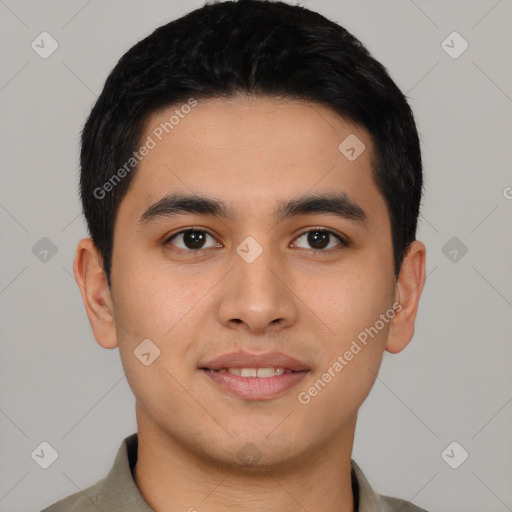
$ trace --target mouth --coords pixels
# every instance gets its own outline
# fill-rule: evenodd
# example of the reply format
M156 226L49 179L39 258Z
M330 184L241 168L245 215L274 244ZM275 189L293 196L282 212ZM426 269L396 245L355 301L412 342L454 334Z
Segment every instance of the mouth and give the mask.
M269 400L279 396L298 384L311 370L306 364L287 354L280 352L264 352L256 353L243 350L236 352L226 353L211 360L206 360L198 365L198 370L206 376L215 390L237 396L246 400Z
M207 378L217 391L234 395L245 400L270 400L278 397L299 384L311 370L293 370L280 367L273 367L253 368L247 367L239 368L233 367L227 368L211 369L203 367L199 369Z
M264 367L260 368L250 367L230 367L228 368L211 369L209 368L200 368L200 370L214 371L220 373L228 373L246 378L254 377L261 378L265 378L274 377L278 375L287 374L305 370L294 370L282 367Z

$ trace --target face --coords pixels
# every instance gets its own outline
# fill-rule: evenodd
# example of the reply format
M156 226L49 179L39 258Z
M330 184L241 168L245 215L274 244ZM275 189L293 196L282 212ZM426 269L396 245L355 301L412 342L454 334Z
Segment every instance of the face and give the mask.
M394 323L398 322L398 289L394 274L390 221L386 205L372 178L372 140L367 132L323 106L305 102L242 97L226 100L202 100L167 133L160 128L180 106L161 111L149 118L142 141L153 146L139 164L135 177L119 208L115 226L112 272L111 305L116 334L95 334L101 345L111 335L115 336L129 384L136 397L138 421L165 434L171 441L216 461L239 464L246 450L256 450L260 463L277 464L308 457L353 430L357 411L372 387ZM238 376L201 369L220 355L242 351L257 355L278 352L298 360L303 371L263 378ZM172 194L214 201L224 210L194 211L190 201L179 206L161 200ZM237 367L273 366L269 364L230 364Z

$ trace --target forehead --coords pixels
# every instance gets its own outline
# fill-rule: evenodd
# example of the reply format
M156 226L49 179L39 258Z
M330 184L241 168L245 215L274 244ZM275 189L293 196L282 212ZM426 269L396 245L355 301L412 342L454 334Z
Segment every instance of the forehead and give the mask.
M374 184L372 169L372 139L366 130L346 120L329 108L315 103L293 100L280 100L263 97L243 97L225 99L198 100L195 105L185 102L159 111L147 118L140 144L152 147L139 163L130 188L120 207L130 214L141 213L149 206L170 193L175 192L222 198L238 216L249 218L271 210L270 205L282 204L283 198L296 198L309 194L342 192L359 204L364 203L370 217L386 204Z

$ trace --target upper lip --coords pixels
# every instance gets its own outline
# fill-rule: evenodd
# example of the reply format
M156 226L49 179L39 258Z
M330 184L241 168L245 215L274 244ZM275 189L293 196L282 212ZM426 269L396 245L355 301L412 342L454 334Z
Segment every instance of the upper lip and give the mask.
M232 368L263 368L268 367L281 368L296 371L310 370L307 366L299 360L280 352L252 353L244 351L238 351L224 354L219 356L214 359L198 366L202 368L213 370Z

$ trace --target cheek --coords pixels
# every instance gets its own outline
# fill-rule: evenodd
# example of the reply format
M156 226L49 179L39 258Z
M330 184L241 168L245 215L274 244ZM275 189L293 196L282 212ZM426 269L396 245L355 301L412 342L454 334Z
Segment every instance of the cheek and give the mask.
M116 320L121 326L117 328L121 361L130 387L137 400L142 404L149 415L157 420L167 418L169 402L178 404L186 398L180 383L185 382L184 370L187 354L193 336L183 334L185 330L190 330L190 324L197 325L197 321L194 317L193 301L198 301L194 294L187 293L188 287L174 279L166 279L152 271L147 272L129 270L131 277L119 286L114 304Z
M355 412L371 390L381 363L390 323L394 315L392 307L394 287L393 280L389 278L389 273L383 273L378 262L365 261L361 257L356 264L332 272L328 279L314 280L310 282L310 302L318 306L318 316L330 328L324 340L325 358L315 377L321 380L316 387L322 396L311 408L319 407L316 414L326 414L333 421L342 413L341 409ZM328 407L322 413L322 407L327 403L343 404L342 408ZM382 314L386 320L380 319Z
M137 262L137 257L131 260L125 259L119 267L127 278L116 283L113 298L121 360L134 394L145 402L152 399L152 392L160 388L163 393L167 391L172 394L176 383L172 376L182 382L184 378L184 372L190 358L190 351L196 338L195 333L201 326L200 316L208 305L208 297L204 297L207 291L213 286L210 280L174 271L170 272L169 265L153 264L147 261L143 264ZM176 393L182 392L178 385ZM148 365L143 364L148 361L153 361ZM141 356L149 352L150 356Z
M329 275L322 279L314 280L308 279L309 299L320 319L324 321L331 329L331 334L339 339L341 343L346 342L355 337L366 328L371 326L392 306L394 293L394 285L389 272L385 273L380 265L362 260L357 264L337 268L333 266Z
M188 315L204 294L208 282L199 282L185 272L178 271L170 265L157 261L134 257L132 258L119 258L118 263L119 275L124 276L116 282L114 297L114 305L116 316L119 320L124 322L133 337L165 338L170 335L174 326Z
M367 277L358 279L356 275L354 279L330 280L328 286L315 288L318 292L330 290L324 297L322 308L329 310L322 318L330 328L327 335L323 338L324 358L311 384L311 388L302 390L306 393L305 399L312 402L307 406L312 415L318 416L326 424L336 424L353 415L368 395L374 383L381 363L390 322L394 315L389 287ZM386 320L380 319L383 314ZM315 300L312 294L310 300Z

